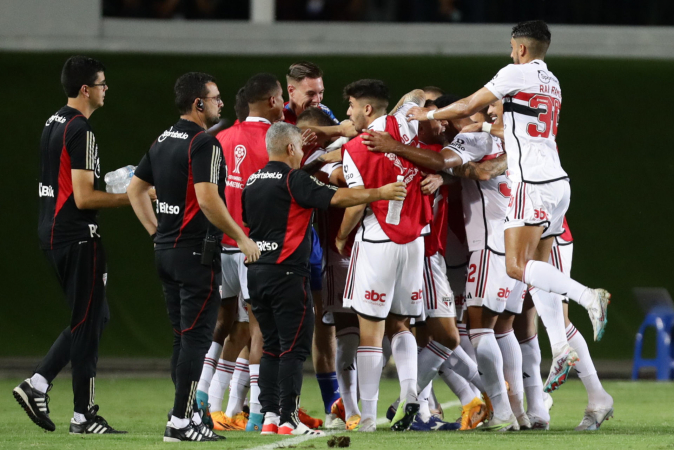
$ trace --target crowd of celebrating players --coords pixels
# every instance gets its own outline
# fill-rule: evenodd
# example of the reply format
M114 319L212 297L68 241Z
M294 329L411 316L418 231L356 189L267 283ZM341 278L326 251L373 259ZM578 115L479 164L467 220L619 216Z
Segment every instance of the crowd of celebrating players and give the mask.
M264 434L323 435L319 428L368 432L377 430L377 407L382 370L393 356L401 391L386 413L392 430L439 431L478 429L488 431L547 430L550 422L551 392L561 387L574 367L588 392L588 403L578 430L597 430L613 413L613 400L600 383L585 340L568 319L569 299L587 309L597 341L604 335L610 293L586 287L569 277L574 243L565 216L570 200L569 178L562 168L555 140L562 101L560 83L543 61L552 37L545 23L531 20L514 26L511 37L513 62L473 95L461 99L436 86L411 90L391 108L388 88L381 80L359 79L344 88L348 119L341 122L323 102L323 72L311 62L292 63L286 77L289 102L284 102L282 85L272 74L253 74L235 98L236 124L223 130L217 124L223 103L213 81L208 96L191 100L198 125L216 138L203 181L217 184L234 225L211 222L223 230L219 311L209 350L188 361L203 361L199 380L185 386L183 408L169 416L169 426L172 440L208 441L220 438L212 431L245 430ZM286 234L279 240L236 235L236 225L248 233L253 185L278 174L263 171L270 163L271 145L288 135L280 149L319 185L352 190L405 187L405 194L347 207L334 203L314 212L309 225L292 206L284 223ZM280 355L274 354L257 312L249 268L264 261L265 252L279 252L278 262L297 250L306 231L311 235L311 254L306 263L315 316L315 326L304 354L295 349L305 318L303 314L294 339ZM150 151L139 165L128 192L131 204L150 235L158 232L151 205L153 184L158 204L167 200L157 180L157 154ZM282 363L301 365L310 349L325 409L325 419L311 418L300 405L299 392L284 391ZM14 390L21 406L44 404L50 379L37 373ZM442 408L432 389L439 376L463 405L458 420ZM553 360L547 380L543 383L536 321L540 316L550 339ZM281 393L264 388L265 369L274 359ZM174 127L160 136L158 142L192 134ZM49 411L46 407L30 416L42 428ZM176 334L178 348L191 327ZM198 202L210 220L206 202ZM79 416L89 420L96 412ZM179 229L183 233L186 211Z

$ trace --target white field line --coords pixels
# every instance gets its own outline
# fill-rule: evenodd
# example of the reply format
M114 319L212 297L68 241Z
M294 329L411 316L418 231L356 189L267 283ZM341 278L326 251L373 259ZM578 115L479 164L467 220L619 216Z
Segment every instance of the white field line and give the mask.
M285 439L268 444L252 448L247 450L271 450L296 445L315 438L324 437L345 432L345 430L332 430L330 431L326 431L324 436L299 436L288 439ZM460 405L460 401L452 401L441 404L442 410ZM377 418L377 425L382 425L387 423L389 420L384 417Z

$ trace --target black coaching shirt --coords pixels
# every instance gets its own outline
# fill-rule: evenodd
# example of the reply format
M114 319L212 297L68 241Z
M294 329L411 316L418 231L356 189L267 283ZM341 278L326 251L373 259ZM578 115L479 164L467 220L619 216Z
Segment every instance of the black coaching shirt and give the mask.
M94 189L98 188L100 169L97 144L92 130L87 119L77 110L68 106L64 106L46 121L42 134L40 148L40 171L38 187L39 201L39 215L38 232L41 248L46 250L70 245L76 242L98 238L97 210L81 210L75 205L71 169L89 170L94 172Z
M336 187L326 185L304 171L291 169L286 163L271 160L263 169L250 176L242 193L243 219L250 229L249 237L256 242L262 254L256 264L281 264L289 266L299 275L310 276L309 261L311 249L311 219L314 208L325 210L330 206L331 199L337 191Z
M157 250L161 249L199 246L208 232L221 240L222 234L215 226L211 225L200 208L197 200L194 185L203 182L218 184L222 168L222 150L217 140L194 122L182 119L160 135L142 159L135 171L135 175L142 180L155 186L157 197L155 207L158 220L157 233L154 240Z

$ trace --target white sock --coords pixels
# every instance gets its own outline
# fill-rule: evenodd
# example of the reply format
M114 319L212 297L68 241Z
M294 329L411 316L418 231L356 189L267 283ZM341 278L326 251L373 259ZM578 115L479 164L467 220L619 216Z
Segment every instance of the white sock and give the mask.
M484 388L491 401L494 411L495 416L503 420L509 419L512 413L507 396L505 381L503 374L503 359L492 329L470 329L470 338L475 349L482 381L484 384Z
M523 385L526 396L527 404L527 412L536 415L545 421L549 422L550 417L543 399L543 383L540 372L541 356L537 334L519 342L522 355Z
M79 423L83 423L86 422L86 418L84 414L80 413L74 412L73 418L75 422Z
M524 395L522 365L522 351L512 329L507 332L502 334L496 334L495 336L503 357L504 377L509 384L509 390L508 395L511 408L514 414L518 417L525 413L524 406Z
M587 309L593 297L589 288L572 279L551 265L545 262L531 260L526 264L523 276L523 282L537 288L567 297L577 302Z
M475 350L470 341L469 334L466 324L456 324L459 330L460 340L460 346L471 359L477 364L477 358L476 360ZM471 387L474 393L474 397L481 397L481 391L471 383Z
M576 351L580 358L575 367L576 372L583 383L587 392L588 398L588 408L591 409L608 405L612 400L611 396L605 391L599 379L586 342L581 333L577 330L572 323L566 329L567 337L570 347Z
M359 346L357 352L358 381L360 393L362 409L361 420L369 418L376 421L377 413L377 405L382 368L383 353L381 347Z
M432 387L432 382L429 382L424 389L421 390L417 396L420 407L419 414L424 422L426 422L430 419L431 415L429 404L429 399L431 395Z
M565 324L562 301L563 297L557 294L546 292L537 288L531 288L530 291L537 313L541 318L548 334L552 350L553 357L559 354L562 350L564 346L568 344L565 328Z
M360 411L358 405L358 382L356 360L356 355L360 339L357 327L341 330L337 333L336 340L336 369L339 388L345 411L345 415L347 419L354 415L360 415Z
M454 372L446 361L441 367L438 373L440 376L450 389L457 397L463 406L469 404L476 396L472 388L471 384L467 382L464 378Z
M418 355L418 367L417 384L420 391L426 388L426 387L435 377L439 369L442 365L452 353L450 349L442 345L435 341L431 340L428 345L421 350Z
M483 381L481 380L480 373L478 370L478 364L475 363L460 346L457 346L447 360L454 371L476 387L481 392L486 392Z
M222 404L225 393L229 387L235 368L235 363L227 361L223 359L219 359L216 372L212 379L208 393L209 397L210 411L212 412L223 411Z
M250 386L250 413L261 414L261 406L258 399L260 391L258 383L259 376L260 366L259 364L249 364Z
M384 336L382 341L383 367L385 367L388 363L392 355L391 342L387 336Z
M30 382L34 389L35 389L42 393L46 393L49 386L49 384L45 377L37 373L36 373L30 378Z
M175 428L184 428L188 426L190 422L190 418L182 418L182 419L175 416L171 416L171 422Z
M428 397L428 405L430 410L438 410L439 403L435 394L434 388L431 382L431 389L430 394Z
M201 375L198 384L197 389L208 394L212 378L216 371L218 359L222 351L222 345L214 341L213 341L205 357Z
M201 425L202 421L201 415L197 409L197 412L194 412L192 418L192 422L193 422L197 425Z
M243 358L237 358L235 371L230 384L230 392L227 407L225 414L229 417L232 417L242 411L245 398L246 398L250 384L249 361Z
M391 340L391 344L392 354L395 362L400 384L400 399L412 403L417 401L417 348L416 341L413 334L409 331L402 331L394 335Z

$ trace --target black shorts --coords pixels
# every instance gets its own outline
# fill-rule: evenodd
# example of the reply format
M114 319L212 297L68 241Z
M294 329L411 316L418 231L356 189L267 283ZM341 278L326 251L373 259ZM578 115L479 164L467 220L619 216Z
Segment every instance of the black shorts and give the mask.
M44 251L47 258L54 269L60 284L65 294L71 310L71 332L74 332L92 320L91 333L101 334L99 328L107 321L109 313L106 301L105 288L107 277L107 267L106 256L101 241L97 239L77 242L68 246Z

